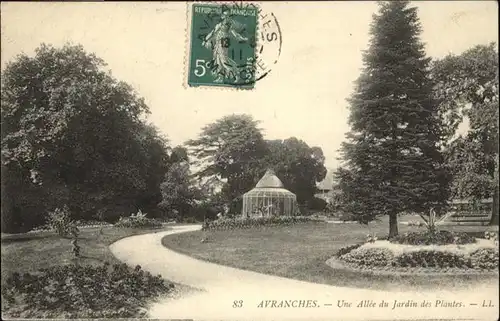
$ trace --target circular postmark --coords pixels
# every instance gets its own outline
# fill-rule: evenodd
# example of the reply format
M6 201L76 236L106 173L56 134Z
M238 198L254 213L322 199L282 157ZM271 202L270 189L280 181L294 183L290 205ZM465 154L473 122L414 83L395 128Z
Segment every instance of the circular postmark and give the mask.
M255 82L265 77L271 72L272 68L278 61L281 53L282 41L282 35L278 21L273 12L265 12L258 8L259 16L259 20L258 37L256 55L256 77Z
M272 12L266 12L256 4L243 2L227 2L229 3L218 4L210 10L206 10L202 23L198 23L198 28L195 32L197 40L201 42L201 46L209 50L210 57L206 63L206 67L212 77L213 83L230 86L251 87L259 80L265 77L271 72L272 66L276 64L281 53L282 37L278 21Z

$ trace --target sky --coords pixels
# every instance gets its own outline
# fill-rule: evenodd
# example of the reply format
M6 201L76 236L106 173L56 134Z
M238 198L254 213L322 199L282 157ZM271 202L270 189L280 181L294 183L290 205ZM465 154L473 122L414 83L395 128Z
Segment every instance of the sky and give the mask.
M185 85L186 73L185 59L189 40L187 33L188 19L188 4L180 2L167 3L153 2L148 3L50 2L1 2L1 66L22 52L31 55L42 42L58 46L68 43L79 44L106 61L114 77L132 85L140 96L144 97L151 110L149 118L175 146L198 136L203 126L229 114L250 114L260 123L265 139L283 139L294 136L313 146L321 146L326 158L325 164L329 168L338 167L338 150L349 128L347 122L349 113L346 100L353 92L353 85L362 67L362 50L367 48L369 41L369 23L378 6L373 2L309 2L267 2L260 4L264 13L273 13L279 23L282 35L281 55L269 75L258 82L253 90L239 91L217 88L190 88ZM423 30L421 37L429 56L438 58L450 53L458 54L475 45L496 42L498 37L498 5L496 1L428 1L416 3Z

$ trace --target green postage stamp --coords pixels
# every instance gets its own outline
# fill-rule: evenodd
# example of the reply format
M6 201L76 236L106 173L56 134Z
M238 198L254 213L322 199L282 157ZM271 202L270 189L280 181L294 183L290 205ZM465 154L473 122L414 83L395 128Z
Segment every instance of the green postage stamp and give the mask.
M193 3L191 9L191 29L189 39L188 86L219 86L249 88L253 88L256 80L256 36L259 10L252 5L224 4L219 3L207 4Z

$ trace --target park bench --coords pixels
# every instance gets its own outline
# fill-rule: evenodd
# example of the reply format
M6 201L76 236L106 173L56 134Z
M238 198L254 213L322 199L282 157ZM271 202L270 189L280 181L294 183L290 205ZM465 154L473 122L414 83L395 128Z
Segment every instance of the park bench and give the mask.
M449 221L459 225L474 225L478 224L485 225L489 224L491 217L492 213L491 211L492 199L480 200L479 205L473 206L471 201L465 200L456 200L452 201L453 213L449 216Z
M452 208L452 213L447 221L459 225L485 225L489 224L491 217L491 207L493 202L492 199L486 199L482 200L474 205L470 200L460 200L456 199L451 202Z
M492 213L486 213L482 212L484 213L455 213L450 216L449 221L455 223L459 225L476 225L474 224L486 225L490 222L491 214Z

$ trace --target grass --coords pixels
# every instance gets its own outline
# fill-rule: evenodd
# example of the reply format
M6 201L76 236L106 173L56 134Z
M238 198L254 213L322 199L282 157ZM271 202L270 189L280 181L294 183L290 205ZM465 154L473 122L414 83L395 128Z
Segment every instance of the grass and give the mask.
M439 276L417 275L413 276L379 275L342 270L334 270L324 262L334 255L338 249L344 246L365 241L366 235L374 233L380 238L388 234L388 222L384 220L367 226L358 224L314 224L306 223L290 226L221 231L199 231L170 235L163 238L163 245L178 252L186 254L198 259L242 269L306 281L331 285L386 290L420 290L440 288L460 288L493 281L498 282L498 277L477 275L457 276ZM484 226L447 226L442 229L467 232L481 235L492 227ZM399 225L400 233L424 228ZM201 242L202 238L207 238L206 242Z
M3 286L6 279L12 272L27 273L35 272L42 268L73 263L73 258L71 240L59 236L54 232L39 232L41 233L25 234L2 235L1 246L1 281ZM123 229L112 227L104 227L101 234L99 227L81 229L78 243L81 248L81 253L80 264L102 265L105 261L111 264L120 263L109 250L109 245L114 242L122 238L134 235L160 231L164 231L167 228L155 229Z

